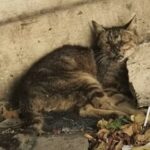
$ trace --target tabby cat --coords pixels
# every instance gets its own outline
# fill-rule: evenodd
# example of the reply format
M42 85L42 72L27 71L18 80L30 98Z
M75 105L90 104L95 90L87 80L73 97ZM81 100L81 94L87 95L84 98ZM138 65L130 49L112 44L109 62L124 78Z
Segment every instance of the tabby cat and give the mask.
M132 101L133 96L129 90L129 85L126 66L126 59L123 58L126 54L136 43L135 33L129 30L132 20L125 25L120 27L104 28L93 21L93 26L96 39L95 40L95 45L92 49L80 46L65 45L56 49L42 58L33 65L22 78L14 92L11 101L12 107L15 109L19 109L21 119L26 123L31 124L40 131L43 126L44 120L43 116L45 112L49 112L52 114L62 114L66 113L70 114L73 113L84 118L89 117L96 117L114 115L129 115L137 112Z

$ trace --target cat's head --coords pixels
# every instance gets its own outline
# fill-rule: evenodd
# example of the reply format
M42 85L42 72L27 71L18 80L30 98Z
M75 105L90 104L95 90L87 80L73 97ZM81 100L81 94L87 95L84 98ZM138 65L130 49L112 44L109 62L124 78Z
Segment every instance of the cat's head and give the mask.
M94 31L95 39L95 43L97 48L102 51L108 53L113 57L113 56L118 58L121 60L128 57L129 56L134 52L137 42L137 35L136 31L134 18L132 18L129 22L124 25L115 27L107 28L100 25L94 21L92 21Z

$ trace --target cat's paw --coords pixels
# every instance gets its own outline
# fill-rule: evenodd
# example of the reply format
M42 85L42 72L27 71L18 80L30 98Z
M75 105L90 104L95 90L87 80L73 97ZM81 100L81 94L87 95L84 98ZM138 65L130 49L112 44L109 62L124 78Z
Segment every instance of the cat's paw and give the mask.
M45 134L45 131L43 129L43 124L41 123L36 123L32 125L33 131L34 129L36 133L39 137L40 136Z

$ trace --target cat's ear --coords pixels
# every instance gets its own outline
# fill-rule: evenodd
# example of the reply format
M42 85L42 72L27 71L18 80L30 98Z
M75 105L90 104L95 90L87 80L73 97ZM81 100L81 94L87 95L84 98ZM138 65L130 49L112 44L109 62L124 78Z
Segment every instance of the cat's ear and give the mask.
M128 30L132 30L132 31L136 30L136 15L134 15L126 24L122 26L122 28Z
M96 22L92 20L92 22L93 28L96 33L100 33L106 30L105 29L102 25L100 25Z

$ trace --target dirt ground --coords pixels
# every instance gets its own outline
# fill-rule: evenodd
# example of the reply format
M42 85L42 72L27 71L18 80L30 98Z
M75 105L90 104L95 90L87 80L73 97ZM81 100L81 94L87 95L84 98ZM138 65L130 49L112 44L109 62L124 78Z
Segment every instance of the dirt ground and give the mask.
M87 139L84 138L83 135L79 134L75 134L73 135L68 135L54 136L50 136L47 138L43 137L39 137L37 141L37 143L34 148L34 150L47 150L49 148L51 150L87 150L88 148L88 144Z
M30 133L20 129L8 129L0 132L0 150L49 150L87 150L88 148L88 143L87 139L85 139L82 133L66 134L55 135L49 134L44 135L40 136L35 135L33 131L33 133L30 132Z

